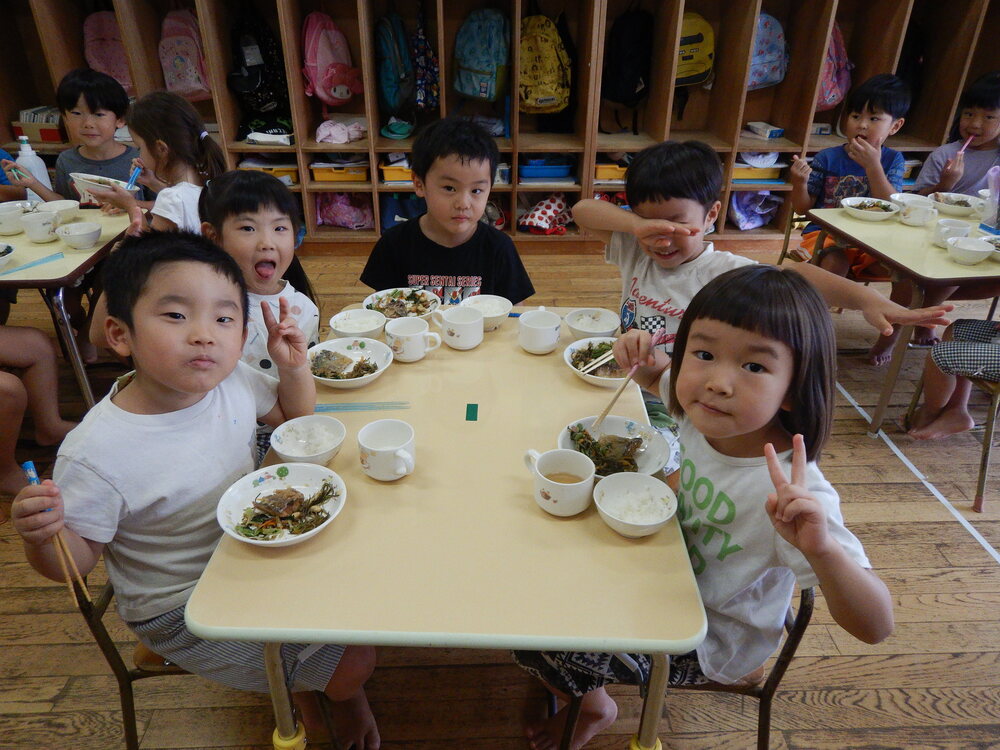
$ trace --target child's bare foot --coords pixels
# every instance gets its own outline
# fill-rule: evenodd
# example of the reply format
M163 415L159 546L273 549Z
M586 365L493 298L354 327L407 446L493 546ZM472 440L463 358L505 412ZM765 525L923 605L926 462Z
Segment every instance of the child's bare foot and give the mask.
M948 409L943 411L931 422L922 427L911 429L908 434L912 437L919 440L927 440L938 439L970 430L975 426L975 422L965 409Z
M892 355L892 350L898 335L897 331L891 336L880 335L868 352L868 361L872 366L879 367L885 366L891 361Z
M15 462L7 466L0 466L0 495L7 495L14 496L23 488L28 484L28 482L22 469Z
M913 432L924 428L935 420L942 411L929 410L926 405L921 405L916 411L909 423L905 425L908 433L912 436Z
M323 709L319 702L318 696L313 692L297 692L292 695L297 712L297 716L304 726L307 739L310 744L327 742L331 740L323 716Z
M590 739L613 723L617 716L618 706L602 687L584 695L572 742L570 746L571 750L578 750L586 745ZM555 715L545 720L527 725L525 731L531 750L554 750L559 747L567 719L568 706L563 706Z
M347 700L330 702L330 713L339 746L345 750L377 750L380 746L380 738L375 719L368 702L364 690L360 689L355 696Z
M66 435L77 426L78 423L60 419L58 422L50 426L45 426L37 425L35 431L35 441L42 446L47 446L56 445L62 442Z
M936 329L919 326L915 328L912 339L912 343L917 346L932 346L935 344L940 343L941 339L935 333Z

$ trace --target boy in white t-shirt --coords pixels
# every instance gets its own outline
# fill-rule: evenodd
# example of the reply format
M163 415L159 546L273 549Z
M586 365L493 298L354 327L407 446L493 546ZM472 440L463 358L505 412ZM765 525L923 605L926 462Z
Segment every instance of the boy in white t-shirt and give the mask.
M153 232L127 241L105 262L104 283L108 309L105 336L117 355L132 358L136 371L122 378L67 437L59 449L53 480L23 489L13 501L11 515L31 566L48 578L63 579L51 540L61 530L81 573L88 574L103 555L110 580L114 584L119 614L145 645L181 667L234 688L268 692L262 643L206 642L186 631L183 608L222 534L214 516L218 499L230 484L254 468L254 437L257 419L273 425L314 411L315 387L308 363L305 339L282 300L277 321L267 306L263 311L278 379L271 378L240 362L247 321L247 291L240 268L233 259L208 240L190 233ZM342 742L366 750L378 747L378 733L362 687L374 666L373 648L327 645L315 650L300 644L283 649L285 659L296 664L290 679L298 691L323 690L333 702L333 719Z

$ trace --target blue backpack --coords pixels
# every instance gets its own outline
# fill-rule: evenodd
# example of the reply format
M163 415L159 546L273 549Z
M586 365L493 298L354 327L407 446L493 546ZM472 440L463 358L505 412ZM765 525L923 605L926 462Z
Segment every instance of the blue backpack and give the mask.
M415 92L415 80L413 63L410 56L408 38L401 18L396 12L390 12L378 22L376 32L378 91L380 106L384 115L397 115L411 103Z
M782 26L776 18L766 13L760 13L758 17L750 65L748 84L748 91L759 89L775 85L784 79L788 67L789 57L788 47Z
M492 102L497 101L503 94L508 76L510 41L510 27L507 17L497 9L480 9L470 13L458 31L455 44L455 72L454 85L455 90L467 96Z

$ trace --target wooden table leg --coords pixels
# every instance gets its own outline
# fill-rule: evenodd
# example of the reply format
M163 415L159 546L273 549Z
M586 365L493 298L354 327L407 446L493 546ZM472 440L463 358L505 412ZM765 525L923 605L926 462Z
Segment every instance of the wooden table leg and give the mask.
M643 705L638 735L631 739L629 750L659 750L662 746L658 737L658 729L660 717L662 713L664 697L668 682L669 674L669 656L662 653L652 655L652 667L646 694Z
M304 728L301 724L296 722L288 685L286 681L280 643L267 642L264 646L264 660L275 718L276 728L272 737L273 750L304 750L306 743Z
M883 422L885 413L893 393L909 342L912 336L914 326L902 326L893 348L892 357L883 384L879 400L871 418L868 430L868 436L873 438L877 436ZM922 306L924 298L924 289L917 284L913 282L910 309Z

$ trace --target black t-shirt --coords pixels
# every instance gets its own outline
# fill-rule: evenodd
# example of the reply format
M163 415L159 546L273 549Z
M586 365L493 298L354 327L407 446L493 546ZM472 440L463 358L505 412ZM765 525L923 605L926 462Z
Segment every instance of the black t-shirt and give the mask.
M511 238L500 230L480 222L473 236L463 244L450 248L442 246L426 237L420 229L418 217L389 228L374 247L360 278L362 282L376 290L400 287L420 288L438 295L444 304L456 304L464 298L478 294L495 294L505 297L515 304L532 295L535 291Z

